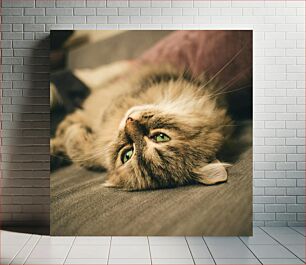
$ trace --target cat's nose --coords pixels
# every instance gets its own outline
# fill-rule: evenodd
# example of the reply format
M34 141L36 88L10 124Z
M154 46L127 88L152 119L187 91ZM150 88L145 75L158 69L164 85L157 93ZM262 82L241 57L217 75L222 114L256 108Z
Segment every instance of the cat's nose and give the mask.
M126 124L130 123L134 121L134 119L130 117L128 117L126 121Z

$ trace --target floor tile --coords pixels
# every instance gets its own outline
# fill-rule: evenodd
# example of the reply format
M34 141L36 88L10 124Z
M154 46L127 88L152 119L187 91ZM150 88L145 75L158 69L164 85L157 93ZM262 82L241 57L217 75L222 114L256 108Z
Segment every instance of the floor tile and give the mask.
M287 248L291 251L297 256L302 259L305 259L305 249L306 251L305 245L286 245Z
M18 245L1 245L1 258L4 259L11 259L21 250L22 246Z
M194 259L195 264L198 265L202 265L215 264L214 260L212 259Z
M172 246L167 246L163 245L165 246L150 246L151 254L152 258L155 259L168 259L166 258L175 259L185 259L192 258L190 252L188 248L188 246L182 246L178 245Z
M187 243L185 237L174 237L176 236L170 237L155 236L153 237L149 237L149 241L150 245L187 245Z
M112 245L110 251L110 259L118 259L122 258L127 259L135 259L139 258L144 259L150 258L149 249L149 247L147 246L117 246L119 245L115 246Z
M205 245L204 241L202 237L197 237L193 236L195 237L186 237L186 239L189 245Z
M268 235L266 234L258 234L252 237L241 237L241 238L245 244L249 245L252 244L271 244L278 245L279 243L277 242L272 238Z
M14 258L12 262L15 264L23 264L26 260L30 254L41 237L42 236L36 235L32 235L32 236L18 253Z
M39 245L70 245L72 244L75 237L68 237L50 236L42 236L39 241L38 244Z
M38 235L32 235L31 237L24 246L35 246L38 242L42 236Z
M149 259L110 259L108 264L121 265L119 264L126 265L130 265L128 264L135 265L133 264L137 265L135 264L143 265L147 265L151 264L151 260Z
M74 258L79 259L88 259L86 258L95 259L107 259L108 257L109 250L109 246L104 246L98 245L100 246L93 245L87 246L81 245L83 246L77 245L73 245L69 253L68 258L70 259Z
M0 259L0 263L1 265L4 264L2 265L10 264L11 259L1 258Z
M305 236L306 236L306 228L304 227L289 227L292 229Z
M244 245L238 245L232 244L234 245L216 245L208 246L210 251L211 251L212 255L215 259L219 258L220 259L238 258L239 259L244 258L248 259L249 258L255 258L251 251Z
M257 227L253 227L253 236L259 234L265 234L265 233L261 228Z
M113 237L111 242L112 246L115 245L148 245L148 238L146 237L138 237L130 236L132 237L125 236L123 237L115 236Z
M14 232L5 231L1 230L0 236L1 240L1 245L23 245L28 241L31 236L31 234L18 233Z
M27 264L32 264L47 265L52 264L50 265L64 264L64 260L66 259L62 258L64 259L29 259L24 263Z
M20 265L25 263L26 259L27 258L19 259L14 258L10 263L12 265Z
M192 259L152 259L152 264L155 265L181 265L194 265L194 263Z
M74 240L74 245L109 245L111 240L111 237L95 237L93 236L89 237L83 236L81 237L76 237L75 242Z
M190 245L189 247L193 258L211 258L211 256L207 247L205 246L207 245Z
M65 264L75 264L86 265L84 264L89 265L93 264L102 265L106 265L107 263L107 259L67 259L65 262Z
M231 245L229 246L236 245L241 245L243 244L239 238L237 237L204 237L204 239L208 246L218 245L216 246L225 245Z
M274 264L272 265L279 264L293 265L300 264L304 264L301 260L297 259L260 259L261 261L264 265L267 264Z
M37 245L32 252L29 257L29 259L58 259L65 258L69 252L70 246L64 245L59 246L55 245L41 245L39 246Z
M299 234L292 235L290 234L280 234L278 235L273 235L274 238L282 244L285 245L305 245L306 240L305 237Z
M283 234L287 235L290 234L295 235L299 233L297 232L292 229L288 227L263 227L261 228L269 234L272 235L274 234L279 235Z
M215 259L217 265L218 264L236 264L234 265L238 264L240 265L249 264L262 264L256 259Z
M275 259L284 258L296 258L294 255L282 246L280 245L249 245L249 247L253 252L256 256L256 257L260 259L263 258L277 258Z
M258 261L252 253L244 244L246 244L264 264L302 264L301 259L305 258L305 227L264 227L264 231L257 227L253 228L254 237L241 237L241 241L238 237L204 237L209 249L208 250L202 237L149 237L153 264L193 264L191 250L195 264L215 264L210 255L209 250L212 252L217 264L258 264ZM63 264L65 257L69 254L65 264L106 264L108 256L111 237L77 237L71 249L74 237L55 237L43 236L2 231L1 236L2 243L1 250L2 259L0 264L8 264L10 260L12 264L23 264L27 258L26 264ZM109 264L150 264L150 256L147 237L113 237L110 255ZM270 235L286 247L281 246L269 236Z

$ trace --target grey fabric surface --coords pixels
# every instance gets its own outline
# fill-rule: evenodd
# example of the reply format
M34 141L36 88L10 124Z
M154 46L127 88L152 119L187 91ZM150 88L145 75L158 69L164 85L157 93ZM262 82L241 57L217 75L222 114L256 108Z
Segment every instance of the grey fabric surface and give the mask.
M104 173L91 172L80 168L74 165L58 170L51 174L51 235L133 235L137 236L146 235L189 235L196 236L200 235L213 236L252 235L252 151L250 147L229 170L229 177L228 182L213 186L195 185L162 190L131 192L108 188L102 186L105 177Z

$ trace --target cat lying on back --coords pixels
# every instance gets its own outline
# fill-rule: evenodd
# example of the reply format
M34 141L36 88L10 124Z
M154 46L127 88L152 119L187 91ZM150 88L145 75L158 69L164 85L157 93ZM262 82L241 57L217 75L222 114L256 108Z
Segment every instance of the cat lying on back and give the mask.
M226 163L222 163L217 160L216 155L226 138L230 136L232 123L225 106L222 102L222 88L207 80L196 79L167 67L163 69L154 67L146 67L129 79L118 81L92 92L83 104L82 108L67 116L58 126L55 137L51 141L51 155L55 156L64 154L73 162L87 168L101 168L107 170L107 180L105 186L134 190L165 188L194 183L212 184L227 181Z

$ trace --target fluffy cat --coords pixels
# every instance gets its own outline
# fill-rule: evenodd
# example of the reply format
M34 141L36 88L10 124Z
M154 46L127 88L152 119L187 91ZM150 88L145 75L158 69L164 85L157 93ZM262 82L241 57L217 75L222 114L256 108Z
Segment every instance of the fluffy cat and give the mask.
M128 190L136 190L166 188L194 183L213 184L227 180L227 168L229 164L219 162L215 156L224 142L231 134L231 119L227 113L227 108L222 98L222 87L204 78L192 78L187 72L179 72L169 67L155 67L149 66L144 68L130 78L114 82L98 89L90 94L83 104L82 108L67 116L58 126L55 136L51 141L51 156L65 155L73 162L88 168L101 168L107 170L107 180L104 185L110 187L116 187Z

